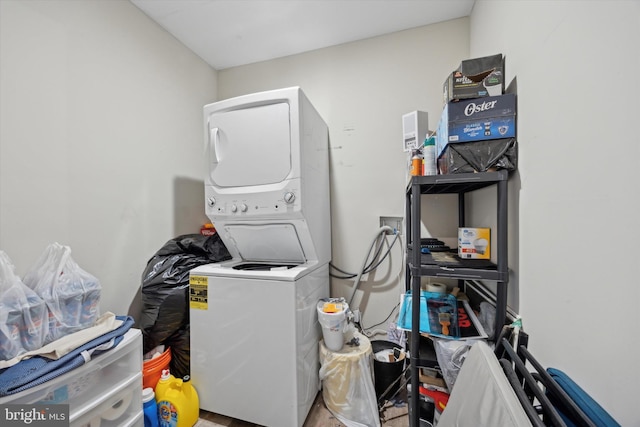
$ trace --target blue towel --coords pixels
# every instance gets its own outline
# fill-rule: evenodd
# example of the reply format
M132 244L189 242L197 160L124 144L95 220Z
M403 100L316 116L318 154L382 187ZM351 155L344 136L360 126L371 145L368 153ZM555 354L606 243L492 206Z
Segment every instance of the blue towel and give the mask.
M134 325L134 319L130 316L115 316L123 322L119 327L90 341L68 353L57 360L53 360L38 356L23 360L15 365L0 371L0 397L14 394L44 383L68 372L86 363L93 356L115 348L122 341L124 334Z

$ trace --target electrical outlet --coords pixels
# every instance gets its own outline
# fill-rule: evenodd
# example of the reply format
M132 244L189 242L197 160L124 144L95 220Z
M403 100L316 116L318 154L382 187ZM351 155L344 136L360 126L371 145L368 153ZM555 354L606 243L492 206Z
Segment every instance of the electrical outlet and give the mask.
M393 230L399 234L403 234L403 217L381 216L380 219L380 227L387 226L391 227Z

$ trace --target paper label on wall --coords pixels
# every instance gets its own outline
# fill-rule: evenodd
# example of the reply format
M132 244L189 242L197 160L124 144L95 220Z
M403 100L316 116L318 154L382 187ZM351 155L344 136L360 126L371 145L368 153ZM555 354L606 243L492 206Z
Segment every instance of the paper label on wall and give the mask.
M193 309L208 310L208 276L190 276L189 281L190 288L189 289L189 294L190 308Z

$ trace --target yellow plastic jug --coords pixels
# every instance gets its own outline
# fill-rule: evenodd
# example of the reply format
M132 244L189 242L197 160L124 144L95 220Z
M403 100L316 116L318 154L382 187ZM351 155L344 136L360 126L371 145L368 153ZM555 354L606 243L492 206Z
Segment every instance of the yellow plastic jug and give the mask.
M197 423L199 415L199 401L197 393L195 389L191 384L187 376L184 380L175 378L167 369L162 371L162 375L156 386L155 392L158 410L159 427L192 427Z

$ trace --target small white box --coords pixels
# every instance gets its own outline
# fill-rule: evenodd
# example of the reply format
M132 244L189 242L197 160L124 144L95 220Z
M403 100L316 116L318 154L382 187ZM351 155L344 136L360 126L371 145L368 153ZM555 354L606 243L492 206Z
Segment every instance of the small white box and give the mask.
M413 112L402 115L403 131L403 151L409 151L422 148L425 138L429 130L428 127L428 113L421 111L413 111Z
M466 259L490 259L490 228L458 228L458 257Z

